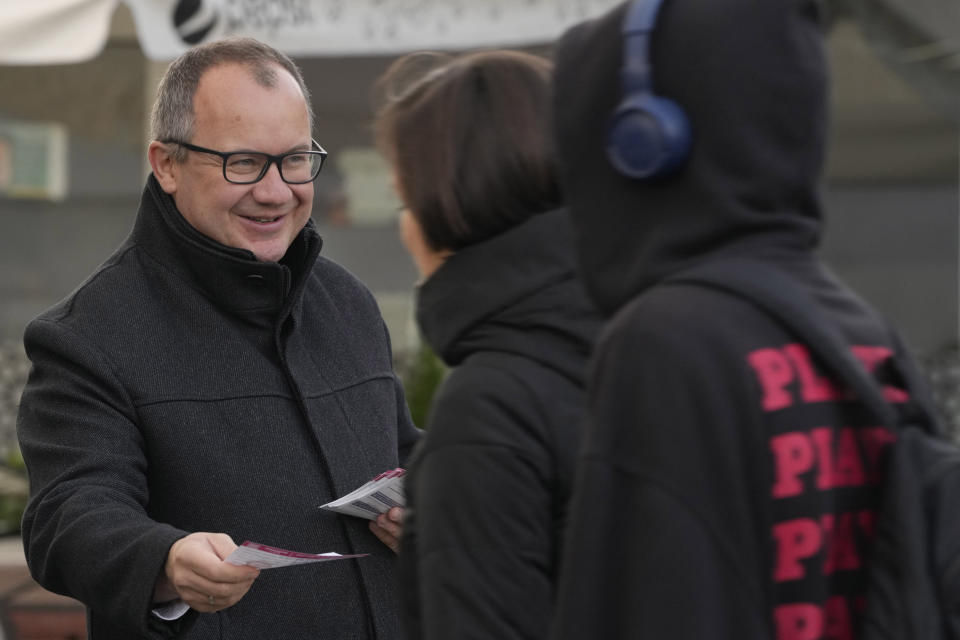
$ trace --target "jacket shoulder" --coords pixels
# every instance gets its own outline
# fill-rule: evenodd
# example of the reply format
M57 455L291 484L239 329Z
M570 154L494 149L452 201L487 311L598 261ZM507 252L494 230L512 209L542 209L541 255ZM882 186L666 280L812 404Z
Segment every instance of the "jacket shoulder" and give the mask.
M333 288L350 290L354 291L359 290L369 293L367 286L355 275L347 268L331 259L319 256L314 264L313 269L314 275L322 278L324 285Z
M28 324L28 328L36 322L59 323L69 323L70 318L79 310L85 309L89 306L96 308L99 313L107 313L112 309L121 316L125 311L121 308L124 298L121 293L128 285L126 271L130 268L130 264L136 253L136 245L127 242L118 249L92 272L69 293L61 299L43 311Z
M568 412L562 409L573 400L565 387L570 383L562 376L527 358L511 354L473 355L448 375L435 397L428 424L430 447L437 447L453 444L484 444L526 449L553 439L552 432L565 413L574 414L583 406L580 401ZM549 404L552 397L556 406Z

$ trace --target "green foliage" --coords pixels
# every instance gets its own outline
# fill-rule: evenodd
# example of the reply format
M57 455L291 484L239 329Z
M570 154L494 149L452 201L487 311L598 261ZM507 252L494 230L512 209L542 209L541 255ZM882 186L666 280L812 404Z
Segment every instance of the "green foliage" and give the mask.
M18 533L20 530L21 522L27 499L25 495L15 494L17 495L0 495L0 535L10 535Z
M18 448L13 448L0 463L0 535L17 534L20 530L21 521L28 497L28 484L26 478L25 464Z
M421 428L425 428L434 394L447 372L447 368L440 359L426 343L422 343L412 356L403 378L404 388L407 402L414 424Z
M22 513L28 497L28 489L25 465L16 440L16 421L21 393L28 376L30 365L19 340L0 341L0 535L13 534L19 532Z
M25 474L26 472L26 465L20 450L18 447L11 450L5 458L4 463L9 469Z

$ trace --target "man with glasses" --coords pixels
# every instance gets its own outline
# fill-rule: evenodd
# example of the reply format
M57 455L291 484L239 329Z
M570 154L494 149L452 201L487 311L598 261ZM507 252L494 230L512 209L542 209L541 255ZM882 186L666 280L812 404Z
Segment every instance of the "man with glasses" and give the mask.
M112 257L65 300L29 324L24 341L34 367L22 397L18 431L31 482L31 498L22 524L25 550L32 573L45 588L77 598L88 606L89 639L170 638L198 639L399 638L393 583L393 531L317 508L385 470L402 465L417 436L392 367L387 331L371 294L342 268L319 256L321 241L310 220L314 183L327 152L312 138L313 120L308 91L290 58L252 39L227 39L191 49L172 63L159 87L148 154L152 169L131 235ZM311 553L369 554L360 558L262 572L223 561L244 540Z

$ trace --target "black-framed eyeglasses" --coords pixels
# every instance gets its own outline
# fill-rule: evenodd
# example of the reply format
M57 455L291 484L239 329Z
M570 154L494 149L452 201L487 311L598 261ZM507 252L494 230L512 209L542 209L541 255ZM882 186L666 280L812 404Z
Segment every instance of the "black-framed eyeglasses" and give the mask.
M304 184L313 181L319 173L328 154L315 140L311 140L313 149L309 151L295 151L277 155L273 155L261 152L249 151L222 152L174 139L161 141L168 144L177 144L189 150L219 156L222 160L223 177L229 182L236 184L251 184L260 181L266 174L271 164L276 164L282 180L289 184Z

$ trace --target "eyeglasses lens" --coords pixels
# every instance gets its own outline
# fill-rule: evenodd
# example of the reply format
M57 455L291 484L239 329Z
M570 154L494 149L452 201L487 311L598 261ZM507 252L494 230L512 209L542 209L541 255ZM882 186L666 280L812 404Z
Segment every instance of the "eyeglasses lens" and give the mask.
M255 182L264 170L264 166L271 159L266 154L256 153L234 153L228 155L224 163L225 174L228 180L238 183L246 183ZM322 158L320 154L312 153L293 153L283 157L280 163L280 171L282 179L289 183L304 183L309 182L315 178L320 169Z

